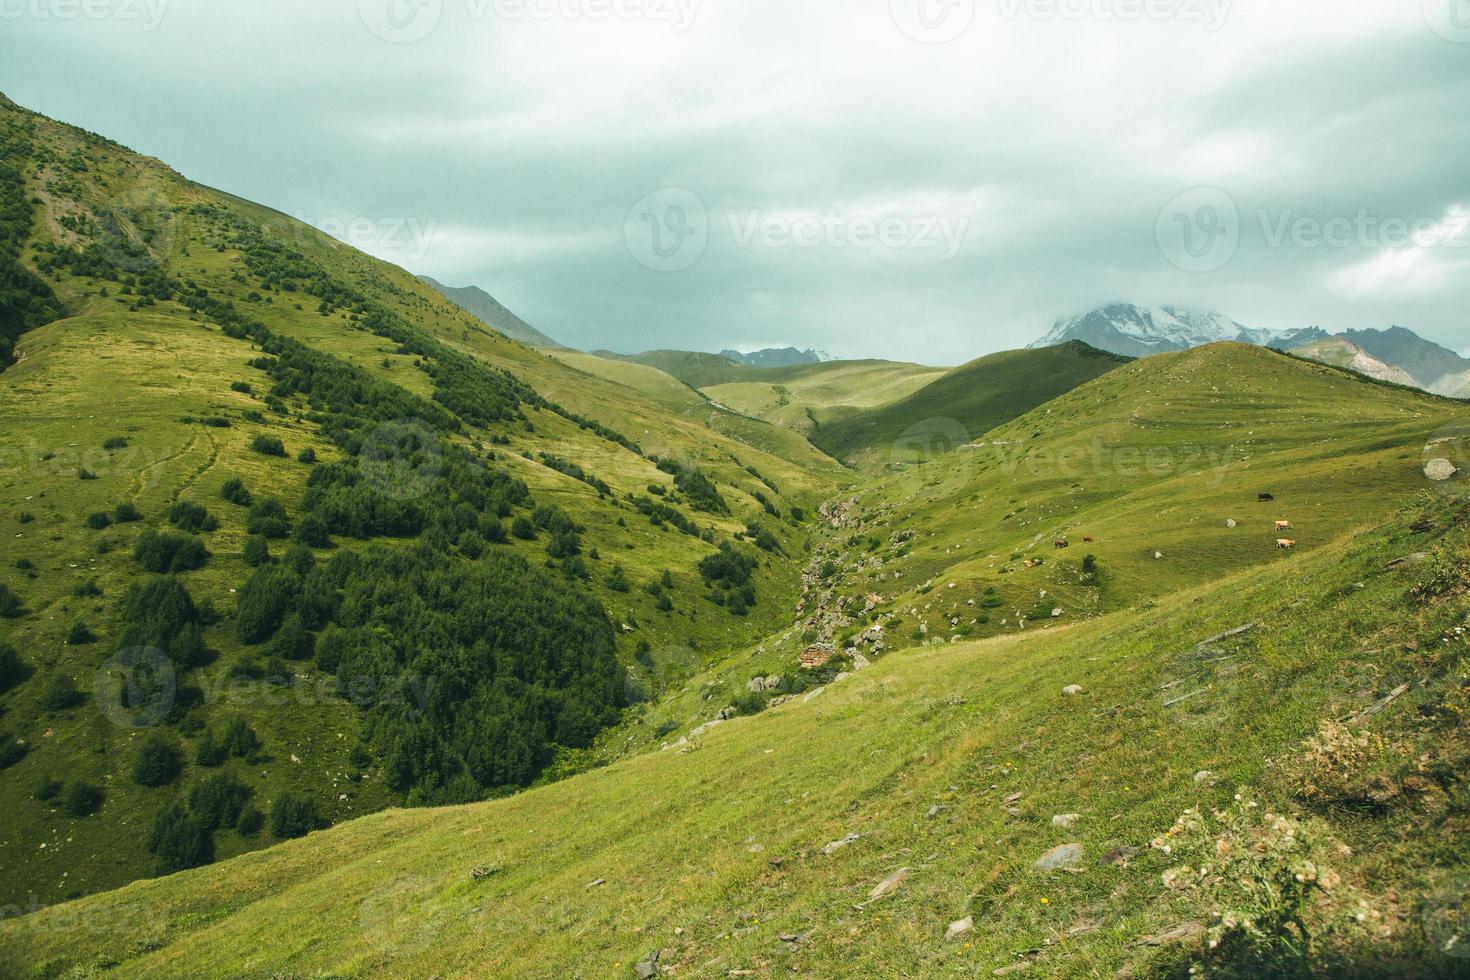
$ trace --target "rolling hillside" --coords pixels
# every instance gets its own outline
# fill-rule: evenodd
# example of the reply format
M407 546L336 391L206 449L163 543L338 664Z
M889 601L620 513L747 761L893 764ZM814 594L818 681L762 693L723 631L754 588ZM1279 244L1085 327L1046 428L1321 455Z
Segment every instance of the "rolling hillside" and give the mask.
M262 207L195 184L106 140L0 103L0 187L10 220L0 262L14 360L0 375L0 532L0 976L740 976L753 975L1456 976L1469 862L1469 529L1463 404L1258 347L1228 342L1132 361L1078 344L993 355L936 377L918 365L844 361L764 370L667 351L648 361L533 349L494 330L413 277ZM797 406L814 423L814 447L782 411ZM1461 470L1431 482L1424 464L1443 456Z
M372 259L273 211L204 187L104 139L8 106L0 107L0 142L23 217L5 281L42 282L56 306L17 338L14 364L0 374L0 418L5 419L0 599L1 866L0 904L74 897L168 868L231 855L391 804L473 799L596 764L626 707L680 682L718 651L743 647L784 624L797 588L808 512L847 477L838 465L788 431L747 418L723 432L495 333L404 271ZM477 757L436 726L452 708L419 681L450 684L461 729L475 723L495 756Z
M880 464L912 458L913 450L905 436L916 426L943 426L948 446L957 446L1127 362L1127 358L1098 351L1078 341L1053 347L993 354L961 366L898 401L816 428L811 440L835 458ZM919 452L930 453L934 449L926 444ZM937 434L925 431L925 440Z
M861 412L880 408L907 397L946 373L946 369L882 360L837 361L760 371L754 376L722 384L709 385L701 389L708 397L739 412L777 424L810 437L817 427L844 419Z
M1155 604L1075 627L906 653L750 718L732 721L676 750L646 755L506 800L445 810L386 812L222 865L148 882L0 925L1 946L15 976L55 975L105 961L112 976L295 975L743 975L770 972L908 977L1026 972L1049 976L1219 976L1456 977L1464 961L1452 955L1464 894L1465 705L1466 523L1440 500L1367 533L1346 536L1297 561L1225 577ZM1314 937L1307 957L1289 920Z

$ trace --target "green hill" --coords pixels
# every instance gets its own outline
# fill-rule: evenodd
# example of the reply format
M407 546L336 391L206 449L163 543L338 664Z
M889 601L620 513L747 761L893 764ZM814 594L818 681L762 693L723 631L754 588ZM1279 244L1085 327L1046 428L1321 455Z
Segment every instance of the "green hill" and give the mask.
M626 361L658 369L695 388L722 383L742 377L758 369L737 363L717 354L671 350L655 350L633 355L621 355L606 351L596 351L592 353L608 359Z
M1082 626L906 653L757 716L724 724L677 750L645 755L504 801L443 810L389 811L219 866L142 883L0 926L15 975L56 975L103 962L116 976L465 974L633 976L639 961L697 976L759 971L912 977L1025 969L1046 976L1184 976L1191 962L1225 975L1454 977L1462 961L1437 950L1461 924L1466 743L1463 696L1466 526L1461 514L1432 507L1294 561L1247 572ZM1304 966L1293 917L1313 936L1310 972ZM1409 551L1429 556L1415 564L1387 565Z
M847 477L842 468L790 432L746 418L722 431L499 335L402 270L374 260L275 212L198 185L111 142L9 106L0 108L0 148L20 191L3 278L55 299L32 305L0 383L4 459L0 557L1 696L0 903L49 902L119 885L169 865L260 848L302 825L271 828L270 817L301 800L306 825L339 821L393 804L472 799L594 765L611 751L605 732L634 704L702 669L705 657L752 643L788 622L810 511ZM150 837L173 804L217 829L181 828L199 847L164 858ZM120 655L139 711L165 689L164 725L147 728L116 706ZM134 776L144 751L164 762L159 776ZM267 825L238 824L239 811L259 810ZM195 793L224 794L221 812Z
M940 437L955 447L1127 362L1125 358L1099 351L1077 341L1053 348L1004 352L978 359L952 371L898 401L815 428L811 441L837 459L882 462L912 458L913 450L905 436L916 426L925 427L924 440ZM933 452L927 444L922 452ZM949 430L939 435L939 427Z
M817 427L844 419L866 410L874 410L900 400L946 374L945 369L905 363L877 360L835 361L759 371L730 382L706 386L701 390L714 401L750 416L757 417L809 436Z
M0 103L12 247L0 253L16 361L1 374L0 668L0 975L51 976L846 975L1456 976L1466 890L1470 548L1464 472L1430 484L1426 455L1459 457L1464 405L1259 348L1226 343L1130 363L1078 346L985 357L896 400L908 366L816 365L743 375L837 410L889 382L847 425L859 477L785 427L720 405L655 366L529 348L480 323L410 275L263 208L195 184L110 142Z

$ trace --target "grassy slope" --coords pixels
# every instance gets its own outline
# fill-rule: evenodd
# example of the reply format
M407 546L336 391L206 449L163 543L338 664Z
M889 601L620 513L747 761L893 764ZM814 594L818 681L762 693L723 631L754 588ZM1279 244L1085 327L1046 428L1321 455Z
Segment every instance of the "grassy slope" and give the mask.
M143 529L160 525L175 499L201 502L223 522L206 540L214 556L203 570L184 576L195 600L209 599L228 617L205 638L220 653L216 664L184 678L208 692L201 720L242 714L261 735L272 761L241 772L263 810L285 788L308 791L334 820L377 809L392 799L371 773L360 783L345 786L346 756L357 737L358 713L334 699L303 694L306 705L286 711L263 685L220 695L225 673L242 651L233 634L234 590L244 582L244 511L218 497L224 480L239 475L258 495L277 494L294 512L310 470L293 457L307 447L328 461L339 451L295 415L248 422L239 413L262 406L259 398L229 390L241 380L262 391L270 382L245 363L258 352L192 319L173 302L132 311L116 285L59 274L52 285L72 315L22 337L19 363L0 376L4 507L0 509L0 578L20 594L30 615L0 624L0 637L16 646L35 674L4 699L3 731L27 740L33 751L0 779L0 902L53 901L130 881L152 866L142 844L153 815L177 789L143 790L128 779L137 734L111 726L91 704L57 714L41 710L40 695L54 676L65 675L90 692L96 668L116 649L116 604L138 572L130 550ZM272 330L328 351L423 396L431 383L391 342L354 328L345 313L320 317L310 297L267 294L271 302L251 302L239 253L214 249L212 232L185 212L194 204L222 204L266 227L339 277L396 308L444 341L516 373L547 397L623 432L651 451L694 462L716 479L734 511L729 517L696 516L726 536L759 519L776 527L788 555L800 555L804 531L768 520L752 494L762 492L783 509L828 496L843 470L809 446L792 446L781 429L750 422L788 451L789 460L755 447L491 332L405 272L372 259L267 209L185 181L166 167L58 124L6 108L7 119L31 120L37 142L85 169L27 167L38 206L33 242L79 241L59 220L84 211L162 209L172 231L155 242L155 258L173 275L197 282L263 320ZM645 689L698 669L713 651L741 647L785 622L797 579L798 559L772 555L756 573L763 601L742 620L703 600L694 566L713 546L667 528L657 529L626 505L599 499L593 488L521 456L546 451L574 460L622 494L672 482L646 459L546 411L530 410L533 433L508 426L504 466L530 486L538 502L560 504L587 528L584 546L597 549L592 586L616 623L638 624L620 635L620 654L630 662L640 640L663 651L657 675L637 678ZM89 779L108 791L101 814L76 821L30 796L42 776ZM82 525L85 515L134 501L147 520L96 532ZM675 574L674 611L660 613L642 587L668 568ZM246 450L253 435L279 435L293 458L270 460ZM224 856L269 842L221 831L215 849ZM62 639L82 619L101 637L96 645L68 647ZM604 586L606 571L615 561L624 567L635 588L619 594ZM218 430L184 422L185 416L230 416L233 427ZM537 564L545 560L543 541L509 544ZM95 578L102 597L77 599L72 590ZM128 447L107 452L101 443L113 435L127 437ZM745 471L751 465L782 490L776 493ZM179 785L186 787L199 775L191 766ZM79 466L100 478L81 482Z
M1107 975L1124 965L1150 976L1175 954L1138 941L1209 913L1203 897L1162 885L1160 874L1180 860L1147 848L1187 806L1223 807L1239 789L1261 799L1264 809L1291 807L1302 782L1273 760L1293 758L1319 721L1361 709L1405 679L1422 683L1372 723L1396 739L1392 771L1440 773L1376 817L1335 809L1317 811L1354 850L1334 858L1349 887L1369 902L1368 932L1349 935L1363 975L1452 976L1462 963L1425 948L1416 901L1466 867L1463 767L1463 638L1447 631L1466 616L1466 527L1432 508L1433 536L1409 532L1406 517L1381 530L1346 536L1286 565L1253 569L1086 626L899 654L826 691L708 733L692 751L649 754L504 801L447 810L386 812L220 866L147 882L2 926L0 935L19 976L108 962L117 976L288 975L630 975L632 962L659 948L662 964L696 976L743 970L916 977L984 973L1027 958L1047 975ZM1045 850L1065 841L1085 846L1076 873L1040 873L1031 865ZM1257 629L1227 644L1232 663L1201 662L1195 643L1248 622ZM898 892L859 909L873 885L902 866L913 870ZM971 913L979 926L963 943L943 943L945 924ZM1414 550L1435 550L1442 559L1386 570L1387 560ZM1165 704L1177 681L1204 689L1184 705ZM1144 849L1130 863L1107 864L1101 856L1120 845ZM861 839L828 856L822 845L855 832ZM1413 586L1432 582L1442 598L1416 600ZM1079 814L1073 830L1051 826L1056 813ZM1435 759L1429 770L1410 761L1428 743ZM1351 976L1346 960L1326 970Z
M887 361L840 361L759 372L761 377L709 386L703 389L710 398L737 411L785 426L809 436L815 427L842 419L862 411L877 409L904 398L946 374L945 369Z
M1342 371L1245 345L1226 344L1148 359L1121 367L987 434L977 445L900 468L854 494L870 522L858 532L846 532L833 550L839 570L826 591L850 596L876 592L885 598L878 611L895 614L898 642L911 643L921 623L931 637L1013 632L1061 607L1064 621L1109 611L1261 563L1292 560L1276 548L1275 520L1291 520L1298 551L1313 549L1364 523L1383 521L1405 495L1423 487L1420 452L1428 435L1465 412L1463 404L1368 382ZM1088 553L1097 558L1096 576L1083 576L1080 565ZM982 601L992 588L1001 601L986 611ZM1052 543L1064 537L1072 547L1058 551ZM1276 496L1271 504L1256 501L1263 491Z
M951 444L960 444L1113 369L1126 360L1076 343L1053 348L1004 352L984 357L958 368L900 401L817 428L811 439L836 458L881 463L912 458L914 437L924 443L943 427L943 438Z
M743 377L757 369L735 362L716 354L673 350L655 350L633 355L608 355L610 359L619 359L656 368L693 387L699 387L722 383Z
M768 419L721 406L697 390L657 368L630 361L613 359L572 351L551 352L557 359L580 372L621 386L621 398L630 406L646 400L656 403L668 412L701 424L733 439L794 464L800 472L811 471L825 480L840 483L852 479L845 469L815 448L798 432L787 428L777 419Z

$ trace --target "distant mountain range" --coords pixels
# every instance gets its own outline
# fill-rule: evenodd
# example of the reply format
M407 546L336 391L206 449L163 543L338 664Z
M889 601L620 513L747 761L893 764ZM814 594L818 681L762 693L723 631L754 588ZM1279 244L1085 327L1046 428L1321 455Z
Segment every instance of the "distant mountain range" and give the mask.
M536 348L565 350L564 346L531 326L477 286L459 287L447 286L427 276L419 276L420 280L463 309L497 331L517 341Z
M1127 304L1114 304L1077 316L1059 320L1046 336L1029 346L1036 349L1079 340L1103 350L1135 357L1184 350L1220 341L1235 341L1273 348L1356 371L1367 376L1455 397L1470 397L1470 360L1403 328L1349 330L1336 336L1319 327L1279 330L1248 327L1219 313L1191 311L1171 306L1151 308Z
M834 356L826 352L811 349L803 351L793 347L769 348L743 354L733 350L727 349L720 352L720 356L736 362L759 368L776 368L821 363L836 360Z

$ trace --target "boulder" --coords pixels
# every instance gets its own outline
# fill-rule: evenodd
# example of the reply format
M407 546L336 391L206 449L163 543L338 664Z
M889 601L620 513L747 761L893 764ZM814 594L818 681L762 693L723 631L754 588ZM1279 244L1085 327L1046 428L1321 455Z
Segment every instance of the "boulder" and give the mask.
M951 942L962 937L974 930L974 922L973 917L967 917L950 923L945 934L945 942Z
M897 870L875 886L870 892L868 898L871 903L896 892L911 873L911 868L904 867Z
M1073 684L1064 688L1062 694L1069 696L1077 696L1083 694L1083 688L1079 685Z
M1080 814L1075 813L1062 814L1054 815L1051 820L1051 826L1058 828L1072 828L1080 818Z
M642 980L651 980L659 974L658 962L660 957L660 950L654 950L634 965L635 975Z
M1048 871L1074 866L1082 860L1084 853L1083 845L1078 842L1056 846L1038 858L1034 865L1037 870Z
M1428 461L1423 468L1424 475L1431 481L1440 482L1453 478L1460 470L1449 460L1444 458L1436 458Z

